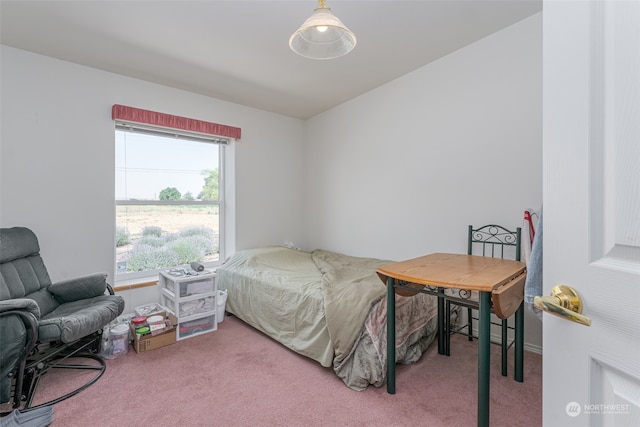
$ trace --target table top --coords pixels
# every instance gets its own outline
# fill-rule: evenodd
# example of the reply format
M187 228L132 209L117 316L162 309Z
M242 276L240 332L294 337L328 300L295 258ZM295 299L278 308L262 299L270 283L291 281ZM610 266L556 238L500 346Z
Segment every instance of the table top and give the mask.
M416 284L436 286L444 288L452 288L492 292L525 272L525 264L522 262L482 256L441 253L435 253L428 255L404 261L387 264L378 268L377 273L386 285L386 278L389 277Z

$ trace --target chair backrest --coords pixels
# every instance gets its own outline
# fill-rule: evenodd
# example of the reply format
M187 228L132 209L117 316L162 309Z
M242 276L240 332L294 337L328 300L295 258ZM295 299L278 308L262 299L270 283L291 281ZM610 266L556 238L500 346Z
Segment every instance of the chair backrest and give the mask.
M521 229L519 226L515 231L511 231L503 227L495 224L491 224L476 228L469 224L468 231L468 255L478 255L502 258L513 259L517 261L521 261Z
M43 316L55 309L59 304L46 289L52 283L39 252L39 244L35 235L30 229L22 227L14 227L12 228L0 228L0 300L6 300L18 298L29 298L34 300L38 305Z

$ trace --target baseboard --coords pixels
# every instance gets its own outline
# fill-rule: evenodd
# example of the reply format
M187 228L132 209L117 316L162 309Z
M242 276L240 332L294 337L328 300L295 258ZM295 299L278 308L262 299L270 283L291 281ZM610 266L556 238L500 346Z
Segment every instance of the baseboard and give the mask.
M541 346L532 344L525 341L524 344L524 351L526 351L542 355L543 354ZM492 342L501 342L501 334L497 333L492 333L491 338ZM476 338L478 335L478 330L474 328L473 333ZM510 335L509 338L511 340L514 338Z
M524 351L528 351L534 353L542 355L542 347L537 345L532 344L525 341L523 347L524 347ZM501 334L491 334L491 337L492 341L497 342L495 341L500 342L501 338ZM477 330L474 330L474 335L475 333L477 337L478 332ZM512 339L512 336L508 338Z
M524 350L527 351L538 354L542 355L542 347L537 345L530 344L525 342L524 345Z
M492 342L501 342L501 334L500 327L495 324L501 320L498 319L492 314L491 337ZM524 350L529 352L542 355L543 351L542 346L530 343L525 340L524 345ZM465 324L466 320L466 310L460 310L463 312L458 321L462 323L459 324ZM508 334L509 340L513 340L513 331L514 330L510 329ZM479 332L477 327L473 327L473 333L476 338ZM474 318L474 326L477 326L477 319Z

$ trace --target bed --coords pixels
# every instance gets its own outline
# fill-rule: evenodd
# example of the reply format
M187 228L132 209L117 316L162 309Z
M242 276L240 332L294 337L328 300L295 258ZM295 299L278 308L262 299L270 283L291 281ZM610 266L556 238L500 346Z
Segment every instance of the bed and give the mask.
M385 383L386 351L386 288L376 273L376 268L390 262L377 259L354 257L323 250L308 252L276 246L238 251L216 270L218 289L228 291L225 310L294 351L318 362L324 367L332 367L337 376L349 387L355 390L363 390L371 384L378 387ZM419 294L409 297L396 295L396 342L397 362L408 364L417 361L435 337L437 328L437 298L430 295Z

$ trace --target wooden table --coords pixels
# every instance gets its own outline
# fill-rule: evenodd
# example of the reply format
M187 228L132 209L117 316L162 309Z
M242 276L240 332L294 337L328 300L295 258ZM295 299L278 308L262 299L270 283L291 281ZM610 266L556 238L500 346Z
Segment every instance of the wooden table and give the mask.
M378 268L377 273L387 286L387 391L391 394L395 394L395 367L396 363L395 344L395 293L403 295L415 295L415 293L430 293L438 296L438 354L446 354L445 343L445 329L444 302L450 297L445 294L445 289L453 288L479 292L478 382L478 426L489 426L490 364L490 321L492 293L516 280L521 282L526 275L525 264L521 262L481 256L455 254L435 253L410 260L388 264ZM521 305L516 314L515 355L516 370L522 375L523 343L523 311Z

